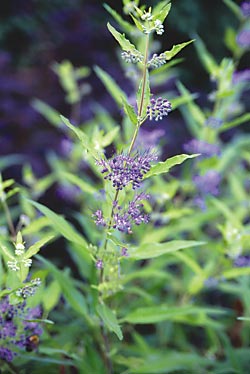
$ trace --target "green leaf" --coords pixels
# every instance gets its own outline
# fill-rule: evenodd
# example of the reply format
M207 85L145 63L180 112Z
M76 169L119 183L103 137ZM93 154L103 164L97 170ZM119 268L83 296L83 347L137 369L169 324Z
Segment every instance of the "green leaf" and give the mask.
M233 1L231 0L223 0L223 1L228 7L238 18L238 19L242 21L244 18L242 14L241 8Z
M235 268L227 270L222 273L222 278L227 279L231 279L236 278L240 276L249 275L250 273L250 267L242 267L238 268Z
M6 257L12 260L16 259L15 258L7 247L1 244L1 250L4 255L6 255Z
M71 306L77 313L86 317L87 315L87 308L85 299L83 295L80 291L78 291L69 275L62 271L57 269L52 263L46 260L42 257L38 255L37 256L37 257L46 267L53 275L57 281L59 283L63 293L63 295L67 301Z
M149 172L145 174L144 179L152 176L157 175L164 173L166 173L174 166L178 164L182 164L185 160L199 156L199 154L188 155L186 154L182 154L170 158L162 162L158 162L157 164L152 166Z
M101 146L105 148L106 147L108 146L114 141L118 134L120 130L119 126L116 126L108 132L102 137L101 142Z
M119 325L116 317L112 310L108 308L105 304L98 304L97 307L97 311L102 320L109 330L110 331L114 332L121 341L123 339L123 335L121 329Z
M246 113L241 116L229 122L224 123L218 130L218 132L222 132L237 126L245 122L250 121L250 113Z
M67 180L80 188L82 192L90 194L93 194L97 192L97 191L93 186L82 179L78 177L78 176L68 172L61 172L60 174Z
M136 125L138 121L137 118L137 114L136 114L134 109L132 105L131 105L125 100L123 100L123 102L124 110L127 115L132 123Z
M196 246L203 245L206 243L204 242L195 241L181 240L174 240L172 241L160 243L146 243L134 248L130 248L129 254L129 258L138 260L154 258L165 254L169 254L179 250Z
M178 306L174 307L163 304L164 305L159 305L151 307L141 307L131 312L120 320L123 322L125 321L130 323L139 324L146 324L157 323L168 320L172 320L173 321L178 320L178 317L182 316L202 314L213 314L218 315L227 313L222 309L218 309L198 307L192 305L182 306Z
M62 128L62 122L60 117L60 113L50 106L44 102L38 99L33 99L31 103L32 107L38 112L46 118L50 123L56 127L61 128Z
M205 46L205 45L200 38L196 38L196 43L194 44L197 50L198 54L199 57L204 66L204 67L210 75L217 78L219 70L219 67L213 57L208 51Z
M107 26L109 30L114 37L118 42L123 50L125 51L129 51L134 54L141 54L129 40L124 37L126 36L120 33L112 26L108 22Z
M193 101L188 101L186 106L188 110L186 114L186 116L189 120L190 127L191 127L195 134L196 133L198 136L200 131L199 131L201 127L204 127L204 123L206 122L206 118L204 114L198 105ZM191 97L191 94L181 82L177 82L177 85L178 89L182 95L186 96Z
M143 32L143 27L142 23L138 20L137 20L136 16L135 18L131 12L130 15L132 18L138 30L141 30L139 31Z
M161 23L163 23L168 15L170 11L171 7L171 3L162 2L157 6L159 7L155 7L153 13L153 20L155 20L157 19L161 21Z
M115 20L123 29L125 31L129 33L133 32L134 29L132 25L128 22L124 20L123 19L118 13L107 4L104 4L104 8L112 15Z
M47 235L37 242L30 247L29 248L25 253L23 256L24 259L28 259L30 258L39 252L40 248L54 238L55 238L55 235L51 234Z
M91 142L87 135L81 130L78 128L72 125L69 120L65 117L61 115L60 117L67 127L71 129L77 136L81 142L83 146L95 159L99 158L99 156L97 152L90 146Z
M87 253L88 251L88 245L84 238L62 217L55 213L45 206L41 204L31 200L27 200L46 216L49 220L54 229L68 240L74 243L81 245L83 250Z
M121 89L110 75L98 66L95 66L94 69L95 72L102 82L106 88L107 90L118 105L120 107L122 106L123 102L123 101L127 101L127 98L125 92Z
M193 39L187 42L184 42L180 44L176 45L174 45L170 51L167 51L163 52L165 56L166 60L170 60L171 59L177 54L186 46L193 42L194 41L196 41Z

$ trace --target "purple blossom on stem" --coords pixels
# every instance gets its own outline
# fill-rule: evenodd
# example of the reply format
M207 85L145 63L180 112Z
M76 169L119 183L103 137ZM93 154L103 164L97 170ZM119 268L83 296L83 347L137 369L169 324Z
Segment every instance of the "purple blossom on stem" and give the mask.
M215 129L217 129L221 127L223 123L224 122L220 119L215 117L209 117L206 121L205 125L208 127Z
M212 194L210 195L217 196L219 193L219 185L221 180L221 176L220 175L217 171L213 170L209 170L206 174L202 175L196 175L193 179L194 183L196 186L200 194L203 195Z
M245 83L250 81L250 69L247 69L243 70L234 72L232 82L234 84Z
M239 255L234 261L234 266L237 267L250 267L250 255Z
M129 256L127 248L123 247L122 246L121 252L121 256L126 257L128 257Z
M0 359L11 362L17 354L16 352L16 348L27 349L27 339L32 335L36 335L40 336L42 334L42 330L40 326L37 322L32 322L28 320L40 318L42 313L40 307L30 308L26 308L26 302L20 303L16 305L11 305L9 301L9 297L5 295L0 301Z
M239 46L243 48L249 48L250 46L250 29L242 29L244 30L240 31L236 38L236 41Z
M134 224L139 225L143 223L147 224L149 221L149 215L144 213L142 209L143 209L144 204L140 201L144 200L148 200L151 196L143 192L138 195L136 195L133 201L129 202L127 210L121 210L121 207L117 204L114 209L113 220L113 228L117 229L122 232L130 234L132 233L132 225Z
M95 264L96 268L98 269L102 269L103 267L103 261L101 259L97 259L97 260Z
M94 221L97 226L101 226L105 227L106 225L105 219L104 219L102 210L99 209L91 216L95 218L95 220Z
M122 190L126 186L131 183L133 189L140 187L140 183L144 175L149 171L151 167L150 163L158 158L154 153L148 151L143 153L137 153L133 156L129 156L125 154L119 154L115 156L109 160L98 160L96 163L102 167L102 173L105 174L104 179L107 179L113 182L113 187L117 190Z
M207 157L211 157L215 155L219 155L220 151L220 150L219 146L215 144L211 144L201 140L196 139L192 139L192 140L184 144L184 150L189 153L200 153L202 157L206 158Z
M168 116L169 113L172 109L171 103L166 99L163 99L162 97L156 98L158 99L153 98L150 100L150 104L147 107L147 111L146 113L150 120L152 120L154 119L155 121L162 120L164 116Z
M241 6L241 10L244 17L250 17L250 1L245 1L241 4L240 8Z

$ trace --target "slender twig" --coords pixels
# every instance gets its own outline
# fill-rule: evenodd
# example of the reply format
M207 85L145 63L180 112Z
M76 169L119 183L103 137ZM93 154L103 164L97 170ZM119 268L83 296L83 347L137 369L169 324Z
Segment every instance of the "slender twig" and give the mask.
M103 357L104 359L105 365L107 368L107 374L113 374L113 368L112 361L110 358L110 348L107 334L105 330L105 328L102 321L101 322L101 334L103 339L104 347L104 353Z

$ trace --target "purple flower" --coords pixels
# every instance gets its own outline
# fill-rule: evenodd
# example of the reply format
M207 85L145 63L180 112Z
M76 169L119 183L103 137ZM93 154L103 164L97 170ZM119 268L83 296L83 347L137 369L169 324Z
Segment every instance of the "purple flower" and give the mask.
M237 267L250 267L250 255L239 255L234 261L234 266Z
M151 167L150 162L151 162L157 159L157 157L155 154L148 151L143 153L137 153L133 156L129 156L125 154L119 154L115 156L109 160L98 160L96 163L102 167L102 173L107 175L103 178L112 181L114 187L118 190L122 190L126 186L132 182L132 188L135 189L139 187L144 174L145 174L149 171Z
M241 4L240 8L241 6L241 10L244 17L250 17L250 1L245 1Z
M250 69L247 69L243 70L234 72L232 82L234 84L245 83L250 81Z
M105 220L103 216L103 212L99 209L91 216L95 218L95 220L94 221L97 226L101 226L105 227L106 225L106 224Z
M134 224L139 225L143 223L147 224L149 221L149 215L143 212L143 206L142 200L148 200L151 196L143 192L138 195L136 195L133 201L129 202L127 210L122 210L120 206L117 203L114 208L113 221L113 228L117 229L122 232L130 234L132 233L132 225Z
M211 144L201 140L196 139L192 139L192 140L185 144L184 145L184 150L189 153L200 153L202 157L206 158L207 157L211 157L220 153L220 149L218 145L214 144Z
M103 261L101 259L97 259L97 260L95 264L96 268L98 269L102 269L103 267Z
M198 190L201 195L205 195L210 194L216 196L219 194L219 185L221 180L221 176L220 175L217 171L213 170L209 170L206 174L202 175L196 175L193 179L194 183L196 186Z
M0 359L4 360L9 362L13 360L17 353L15 352L17 348L27 349L27 340L30 336L35 335L41 336L42 330L40 326L37 322L32 322L28 320L36 319L41 317L42 312L40 307L30 308L26 308L26 302L21 303L16 305L11 305L9 302L9 298L10 297L6 296L0 300Z
M162 129L155 129L150 131L144 130L146 129L141 128L138 136L136 141L136 145L140 145L142 144L145 146L143 147L150 148L155 147L158 145L159 145L160 140L165 136L165 131Z
M221 119L214 117L209 117L206 122L206 126L211 128L216 129L220 128L222 126L223 122Z
M147 107L147 111L146 113L150 120L152 120L154 119L155 121L162 120L164 116L168 116L168 114L172 109L171 103L166 99L164 99L161 97L160 97L156 99L152 98L150 101L150 103Z
M236 40L238 45L243 48L247 48L250 47L250 29L244 29L237 35Z
M129 256L127 248L123 247L122 246L121 252L121 256L126 257L128 257Z

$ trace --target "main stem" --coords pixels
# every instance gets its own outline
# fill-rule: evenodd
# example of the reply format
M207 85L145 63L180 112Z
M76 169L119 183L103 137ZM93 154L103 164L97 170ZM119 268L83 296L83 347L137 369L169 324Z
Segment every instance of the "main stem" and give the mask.
M130 156L132 151L139 131L141 124L141 119L143 108L145 92L146 83L147 69L147 65L149 49L149 34L147 34L146 37L145 51L144 58L143 66L142 83L142 88L140 100L138 107L138 116L136 128L133 135L128 152L128 156ZM108 231L111 227L112 221L114 213L114 207L113 205L112 209L109 222L108 225ZM118 201L119 191L117 189L113 201L116 202ZM104 246L104 250L106 250L108 241L108 237L107 235L105 241ZM103 274L103 269L101 269L101 282L103 282L103 278L104 272Z
M144 59L143 65L142 84L142 88L140 100L138 107L138 111L137 124L129 148L128 152L128 156L130 156L134 146L140 127L142 123L141 119L144 103L145 90L146 86L147 68L148 55L149 45L149 36L147 33L146 37L146 41ZM105 364L107 368L109 374L113 373L112 363L109 354L109 347L108 338L104 326L101 326L103 341L104 341L104 345L106 352ZM113 205L108 225L107 232L111 228L114 212L114 205ZM102 267L100 275L100 282L102 283L104 280L104 270ZM116 191L114 198L114 202L118 202L119 190ZM107 234L104 244L104 251L106 251L107 247L108 240L108 236Z

